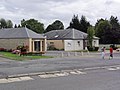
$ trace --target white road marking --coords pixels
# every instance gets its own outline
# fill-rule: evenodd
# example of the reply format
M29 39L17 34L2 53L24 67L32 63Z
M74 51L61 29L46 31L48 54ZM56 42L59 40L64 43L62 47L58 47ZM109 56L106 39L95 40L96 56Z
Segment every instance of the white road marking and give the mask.
M6 79L0 79L0 83L8 83L8 80Z
M120 67L113 67L109 68L106 69L110 70L119 70L120 68Z
M86 72L78 71L79 70L75 71L80 74L88 74Z
M75 75L79 74L77 75L82 74L86 74L86 72L82 72L78 70L68 70L70 71L56 73L50 74L37 75L41 78L51 78L56 77L67 76L71 74L77 74Z
M24 81L33 80L33 78L29 77L19 77L17 78L12 78L4 79L0 79L0 83L8 83L17 82Z
M65 72L63 72L59 73L50 74L38 75L39 77L44 78L48 78L57 77L64 76L68 76L69 74Z
M75 71L71 71L70 74L85 74L87 73L83 72L77 70Z
M47 74L43 75L37 75L41 78L46 78L57 77L55 74Z
M27 76L25 77L19 77L21 81L33 80L33 78Z
M54 75L59 76L68 76L70 74L66 72L60 72L62 73L57 73Z
M8 83L21 81L19 78L9 78L7 79Z
M120 69L120 67L116 67L116 69Z

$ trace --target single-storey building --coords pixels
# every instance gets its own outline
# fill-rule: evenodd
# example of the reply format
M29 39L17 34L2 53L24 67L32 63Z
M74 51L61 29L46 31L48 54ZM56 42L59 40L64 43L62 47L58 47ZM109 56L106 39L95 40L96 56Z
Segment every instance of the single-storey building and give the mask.
M42 52L46 51L46 46L47 48L46 43L46 37L41 34L38 34L29 29L25 27L21 28L14 28L0 29L0 48L4 48L8 50L12 49L12 50L17 48L19 46L27 46L28 48L28 52Z
M66 51L80 50L84 50L87 49L87 42L88 44L87 40L87 36L88 34L75 29L66 29L64 30L53 30L46 33L45 34L46 38L47 36L47 43L48 49L55 47L53 48ZM99 47L99 38L95 37L94 36L93 42L93 46L98 47Z

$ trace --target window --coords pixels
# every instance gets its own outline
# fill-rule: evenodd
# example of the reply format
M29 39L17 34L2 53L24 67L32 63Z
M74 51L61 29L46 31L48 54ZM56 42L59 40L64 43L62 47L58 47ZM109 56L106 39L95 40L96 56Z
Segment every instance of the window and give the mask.
M66 43L69 45L67 46L71 46L71 43L70 42Z
M55 42L50 42L51 45L55 44L53 43Z
M94 47L96 45L96 41L94 41Z
M60 35L55 35L55 39L56 38Z
M80 41L78 41L78 46L80 46Z

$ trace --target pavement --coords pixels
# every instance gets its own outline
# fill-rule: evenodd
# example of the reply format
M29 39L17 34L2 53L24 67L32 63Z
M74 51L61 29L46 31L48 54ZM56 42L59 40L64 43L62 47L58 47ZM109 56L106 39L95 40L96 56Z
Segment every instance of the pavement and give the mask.
M118 52L114 52L114 59L112 60L108 60L109 56L109 52L107 51L106 53L105 60L101 59L101 57L100 52L96 53L95 52L91 53L79 54L81 55L77 54L78 55L74 54L73 55L75 56L61 56L53 58L45 59L30 60L22 61L16 61L0 57L0 78L8 78L26 76L38 75L51 73L60 72L63 70L68 70L81 69L92 68L90 69L100 68L106 66L113 66L120 65L120 53Z

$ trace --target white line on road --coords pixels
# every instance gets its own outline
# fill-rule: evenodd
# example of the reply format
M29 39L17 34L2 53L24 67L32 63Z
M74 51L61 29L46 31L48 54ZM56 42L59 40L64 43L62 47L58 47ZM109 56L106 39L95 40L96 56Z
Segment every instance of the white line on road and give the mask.
M56 77L67 76L71 74L79 74L77 75L82 74L86 74L86 72L82 72L78 70L67 70L69 71L56 73L49 74L37 75L41 78L51 78Z
M0 79L0 83L8 83L17 82L24 81L33 80L33 78L26 76L27 77L22 77L14 78L2 79Z
M27 76L25 77L20 77L18 78L22 81L33 80L33 78Z
M64 76L68 76L69 74L65 72L63 72L59 73L50 74L38 75L39 77L44 78L48 78L57 77Z
M70 74L79 74L77 75L82 74L86 74L86 72L82 72L77 70L75 71L71 71Z
M58 77L56 75L52 74L46 74L44 75L37 75L41 78L47 78Z
M107 70L119 70L120 68L120 67L109 67L111 68L107 68Z

